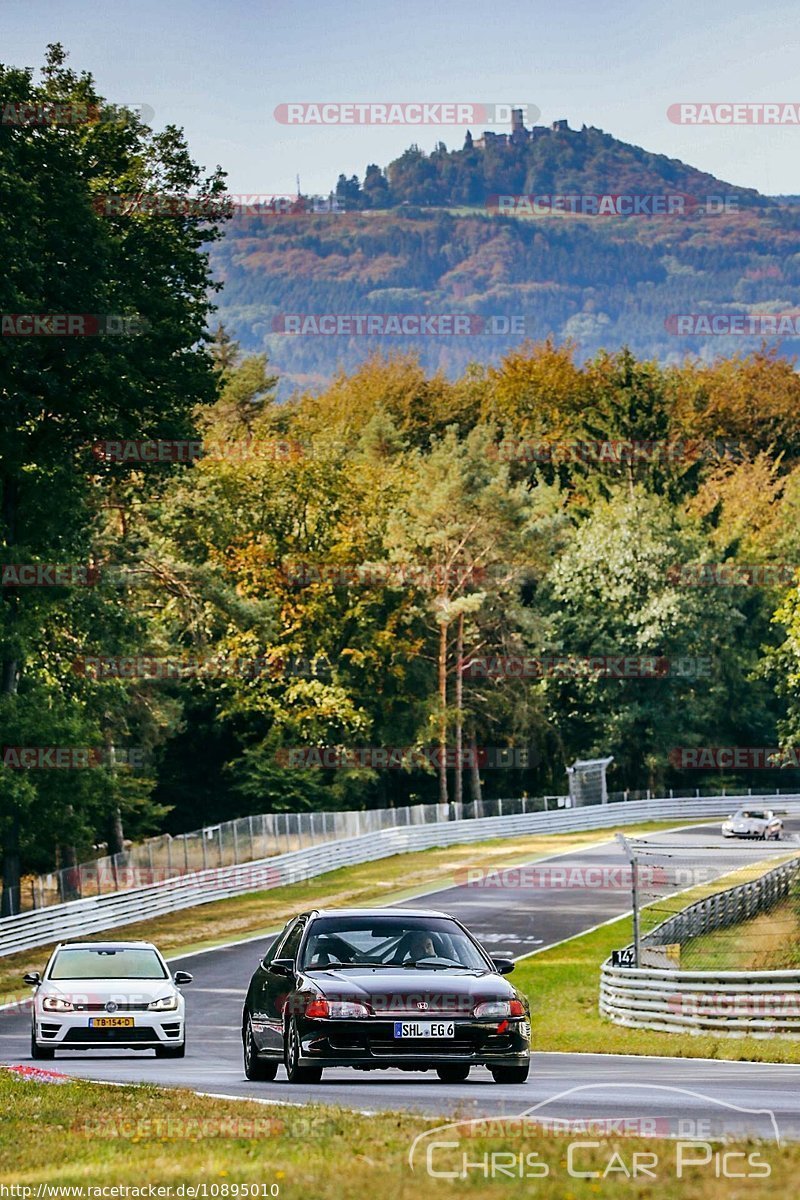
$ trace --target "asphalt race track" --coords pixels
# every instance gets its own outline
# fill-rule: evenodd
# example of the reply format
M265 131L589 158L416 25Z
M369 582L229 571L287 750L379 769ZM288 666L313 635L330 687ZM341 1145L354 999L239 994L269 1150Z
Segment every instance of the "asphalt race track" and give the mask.
M266 944L251 941L171 961L194 974L194 983L186 988L188 1040L185 1060L156 1060L150 1053L98 1052L59 1053L53 1063L41 1066L81 1077L118 1082L150 1082L274 1102L328 1102L365 1111L400 1109L471 1117L530 1113L535 1119L647 1117L668 1121L672 1132L706 1129L705 1122L719 1133L749 1132L773 1138L776 1124L782 1138L800 1137L800 1065L754 1064L725 1061L547 1053L534 1053L530 1078L524 1086L497 1085L483 1068L474 1068L466 1084L445 1085L431 1072L327 1070L319 1086L288 1085L282 1069L274 1083L249 1083L243 1075L240 1032L242 1000L251 974ZM428 893L403 902L403 906L441 909L460 918L496 957L520 957L630 911L630 895L627 887L533 887L523 873L520 886L510 887L463 885ZM715 826L695 826L678 832L653 834L648 840L660 847L681 847L681 862L707 865L718 851L721 874L731 869L733 852ZM29 1063L30 1024L28 1014L12 1009L0 1013L0 1063ZM617 842L612 841L542 861L550 867L606 868L609 879L626 860ZM737 862L766 857L762 843L744 843L735 852ZM786 821L785 849L800 841L800 820Z

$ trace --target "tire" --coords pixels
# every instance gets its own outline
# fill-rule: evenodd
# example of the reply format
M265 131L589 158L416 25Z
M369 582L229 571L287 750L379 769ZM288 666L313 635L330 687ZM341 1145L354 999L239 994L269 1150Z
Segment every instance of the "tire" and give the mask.
M185 1058L186 1047L185 1042L180 1045L172 1046L162 1046L160 1045L155 1048L155 1054L157 1058L170 1059Z
M450 1084L456 1084L465 1082L469 1078L470 1068L470 1064L459 1064L455 1063L437 1067L436 1072L439 1078L443 1083Z
M299 1064L300 1044L295 1017L291 1017L284 1039L284 1059L288 1082L295 1084L312 1084L320 1082L322 1075L322 1067L314 1066L303 1066Z
M55 1049L51 1047L42 1047L36 1042L34 1030L31 1031L31 1058L35 1060L53 1060L55 1056Z
M247 1079L254 1081L271 1081L275 1079L278 1068L278 1061L261 1060L258 1056L249 1015L243 1036L244 1071Z
M495 1082L502 1084L522 1084L528 1079L530 1064L528 1060L523 1066L513 1065L491 1067L490 1070Z

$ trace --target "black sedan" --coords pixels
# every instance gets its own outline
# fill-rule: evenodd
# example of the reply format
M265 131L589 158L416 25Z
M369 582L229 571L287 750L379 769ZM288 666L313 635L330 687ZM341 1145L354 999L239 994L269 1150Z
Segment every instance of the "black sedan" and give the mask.
M442 1082L464 1082L473 1065L485 1065L498 1083L523 1083L529 1074L530 1020L527 999L502 977L514 969L509 960L493 960L456 919L440 912L391 909L333 909L309 911L292 919L272 945L252 977L244 1006L242 1026L245 1073L250 1080L273 1080L282 1061L290 1083L318 1083L324 1068L435 1070Z

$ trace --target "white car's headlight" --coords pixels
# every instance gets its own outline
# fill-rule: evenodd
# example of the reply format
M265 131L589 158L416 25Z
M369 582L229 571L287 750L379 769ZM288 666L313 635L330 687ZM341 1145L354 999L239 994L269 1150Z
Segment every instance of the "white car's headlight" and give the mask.
M45 996L42 1002L42 1006L44 1010L54 1012L68 1012L73 1011L74 1007L71 1002L59 996Z
M152 1002L147 1006L149 1011L171 1011L178 1009L178 999L176 995L172 994Z

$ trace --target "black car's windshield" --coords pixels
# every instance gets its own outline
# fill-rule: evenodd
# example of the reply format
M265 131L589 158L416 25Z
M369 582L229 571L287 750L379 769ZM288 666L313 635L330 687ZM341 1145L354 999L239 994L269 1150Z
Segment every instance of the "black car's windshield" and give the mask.
M167 978L167 973L157 953L153 949L128 947L122 948L66 948L58 951L48 977L54 980L98 979L140 979L157 980Z
M413 966L429 969L459 968L484 971L492 968L478 947L456 923L445 918L404 917L399 915L384 917L321 917L313 922L302 957L301 969L345 968L362 966L399 968Z

